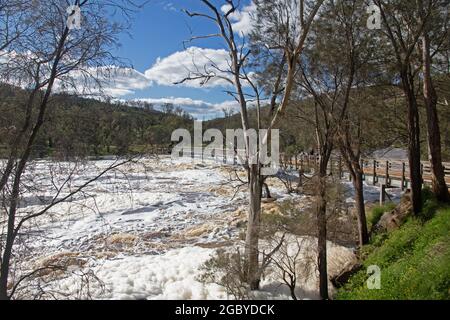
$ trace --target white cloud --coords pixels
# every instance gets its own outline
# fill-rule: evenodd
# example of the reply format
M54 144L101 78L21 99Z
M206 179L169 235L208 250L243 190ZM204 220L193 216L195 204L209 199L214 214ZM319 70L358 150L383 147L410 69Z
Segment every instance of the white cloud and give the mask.
M229 56L227 51L222 49L214 49L194 47L190 47L185 50L176 52L164 58L159 58L153 66L145 72L145 76L150 80L159 85L173 86L177 83L188 77L194 78L198 77L202 74L208 74L211 78L207 81L201 79L197 79L186 81L179 85L195 88L204 87L222 87L231 85L226 79L230 79L230 75L225 71L229 69Z
M55 83L54 92L63 92L75 93L100 99L103 93L116 99L154 85L164 85L176 87L174 83L180 81L186 77L198 75L200 70L212 76L210 80L202 85L202 80L187 81L179 85L194 88L205 87L209 88L216 87L228 87L232 84L228 81L230 74L225 71L229 69L228 54L227 50L191 47L183 51L173 53L167 57L158 59L152 68L142 73L134 69L115 66L93 67L87 67L82 70L73 71L65 77L58 79ZM219 103L213 103L202 100L198 100L187 97L167 97L163 98L136 99L159 105L166 103L172 103L178 106L198 119L205 118L211 118L223 115L223 110L239 112L239 104L235 101L226 101ZM0 56L0 61L4 63L9 59L8 55L3 52ZM14 78L14 84L19 83L24 86L18 79ZM8 79L0 79L5 81Z
M252 0L249 5L243 7L242 10L239 10L233 13L230 17L234 31L239 34L245 36L249 34L252 31L254 23L254 19L256 15L257 6ZM226 4L221 7L222 12L226 13L231 7L230 5Z
M168 2L163 5L163 10L167 11L171 11L175 12L178 11L174 4L172 2Z
M151 81L145 77L145 75L132 68L113 66L94 67L88 66L79 66L65 75L57 78L53 87L54 92L61 92L61 91L86 95L99 95L102 93L112 96L117 97L133 93L137 90L145 89L151 85ZM0 52L0 81L4 82L24 88L34 85L35 79L31 78L28 71L36 68L33 59L33 54L29 52L19 54L14 52ZM41 81L48 78L51 66L45 63L41 68Z
M182 109L198 119L206 118L207 119L223 115L223 110L230 111L230 110L235 113L239 111L239 104L235 101L226 101L219 103L213 103L201 100L196 100L191 98L185 97L166 97L162 98L151 98L133 99L130 101L141 101L157 105L155 106L160 106L166 103L171 103L182 108Z
M128 68L115 68L110 74L106 75L104 87L105 92L113 96L120 96L134 93L135 90L141 90L146 88L151 85L151 81L145 77L145 75L134 69Z
M175 105L182 105L203 106L209 106L213 105L202 100L195 100L191 98L175 97L166 97L164 98L148 98L136 99L132 99L132 101L140 101L149 103L154 104L160 104L171 103Z
M136 70L131 68L112 66L106 66L102 67L90 67L83 70L77 70L69 73L67 77L59 79L55 82L55 92L62 91L84 95L88 95L97 96L106 95L114 97L118 97L135 93L135 91L145 89L151 85L151 81L147 79L144 75Z

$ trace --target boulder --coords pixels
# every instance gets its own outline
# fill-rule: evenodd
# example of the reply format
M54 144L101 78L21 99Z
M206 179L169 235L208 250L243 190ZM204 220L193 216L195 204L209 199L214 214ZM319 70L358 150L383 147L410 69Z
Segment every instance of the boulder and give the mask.
M412 211L412 207L410 198L410 194L408 191L402 198L398 206L391 211L384 213L377 224L375 225L373 230L376 232L385 232L385 231L389 232L393 230L397 229L404 223L408 216L410 216Z
M358 263L353 263L355 264L350 264L345 267L340 273L332 277L331 278L330 280L335 287L339 288L343 286L347 283L351 276L352 276L360 270L362 269L362 264Z

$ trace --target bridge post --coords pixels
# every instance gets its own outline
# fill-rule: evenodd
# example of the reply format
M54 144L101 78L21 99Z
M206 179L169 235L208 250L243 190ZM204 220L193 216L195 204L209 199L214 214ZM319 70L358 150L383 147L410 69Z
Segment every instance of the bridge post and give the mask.
M406 167L405 162L402 162L402 171L401 186L401 187L402 192L405 188L405 175Z
M373 185L375 185L377 181L377 162L374 158L373 163Z
M333 175L333 160L331 156L329 160L330 170L330 175Z
M386 186L389 186L390 185L389 180L389 162L387 159L386 163L385 174L385 182Z
M379 202L380 200L380 205L383 205L385 201L386 190L386 186L385 184L381 184L380 187L380 197Z
M423 178L424 172L424 165L422 162L420 168L421 175L422 185L424 184L424 176Z
M362 158L360 161L360 165L362 172L362 180L364 181L366 180L366 176L364 170L365 162Z

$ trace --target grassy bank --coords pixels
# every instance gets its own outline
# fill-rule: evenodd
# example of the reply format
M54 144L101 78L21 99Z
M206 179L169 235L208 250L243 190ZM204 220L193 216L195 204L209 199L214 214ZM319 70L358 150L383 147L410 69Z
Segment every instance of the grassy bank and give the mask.
M349 282L338 291L336 299L450 299L450 207L438 204L425 193L424 211L420 217L411 217L398 229L389 233L385 233L374 236L370 244L363 248L363 268L351 278ZM381 288L369 290L366 283L369 276L366 272L369 265L377 265L381 270Z

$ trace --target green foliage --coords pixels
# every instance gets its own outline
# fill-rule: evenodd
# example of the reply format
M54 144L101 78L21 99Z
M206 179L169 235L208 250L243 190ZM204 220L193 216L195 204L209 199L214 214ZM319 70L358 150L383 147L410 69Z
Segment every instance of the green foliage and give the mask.
M337 295L337 299L450 299L450 208L445 207L433 212L434 216L431 220L425 222L421 219L411 218L399 229L387 234L376 237L371 244L363 248L366 255L363 269L352 277L347 285L340 289ZM381 289L369 290L366 285L367 276L366 271L369 265L378 265L381 270Z

